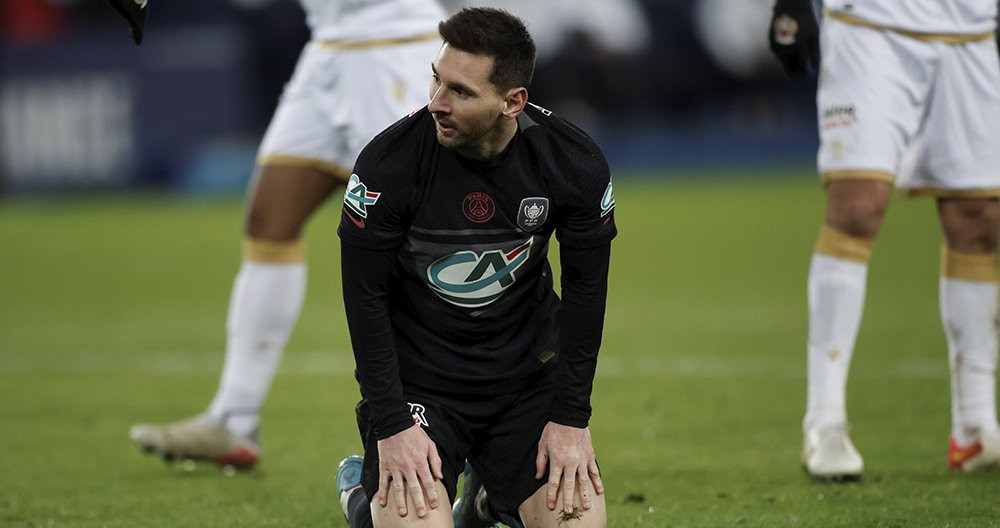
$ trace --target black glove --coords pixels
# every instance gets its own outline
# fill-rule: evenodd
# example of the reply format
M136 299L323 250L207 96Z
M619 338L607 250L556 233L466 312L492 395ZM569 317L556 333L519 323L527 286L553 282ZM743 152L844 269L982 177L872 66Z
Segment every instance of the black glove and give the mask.
M786 73L791 77L800 77L813 70L818 68L820 59L819 48L819 28L809 0L775 0L769 34L770 49L781 63Z
M147 4L147 0L107 0L107 3L128 22L130 30L130 34L136 45L141 44L143 37L143 28L146 20L148 9Z

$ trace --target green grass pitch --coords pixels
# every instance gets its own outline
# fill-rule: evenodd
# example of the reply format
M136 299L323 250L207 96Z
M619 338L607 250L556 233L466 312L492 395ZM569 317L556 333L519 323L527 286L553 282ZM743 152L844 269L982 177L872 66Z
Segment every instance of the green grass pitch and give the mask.
M949 394L945 346L936 306L940 235L932 200L894 200L872 260L866 311L853 364L848 403L855 442L867 462L863 481L840 486L808 482L798 462L805 394L805 283L811 248L821 220L824 197L810 168L769 177L752 171L695 174L663 184L652 178L620 178L616 186L620 235L615 242L605 336L595 388L592 429L606 486L611 528L731 526L1000 527L1000 474L953 475L946 470ZM214 392L223 360L224 324L230 289L239 261L242 206L239 199L205 200L131 196L6 201L0 209L0 526L345 527L334 493L334 472L339 459L360 449L352 411L358 396L340 296L336 202L325 208L309 226L310 282L306 305L264 409L262 420L263 463L259 470L228 477L208 465L188 471L141 454L126 438L127 427L138 421L171 421L203 410Z

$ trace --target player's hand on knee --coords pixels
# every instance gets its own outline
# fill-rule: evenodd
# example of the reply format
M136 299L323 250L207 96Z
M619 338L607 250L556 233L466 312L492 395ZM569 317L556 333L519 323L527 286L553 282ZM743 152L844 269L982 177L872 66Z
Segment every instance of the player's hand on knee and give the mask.
M819 45L819 28L811 4L811 0L775 0L769 33L770 50L781 63L786 73L791 77L800 77L813 70L818 68L820 60Z
M148 11L147 0L107 0L107 3L128 22L131 37L137 46L142 43L143 37L143 30Z
M601 495L604 490L599 475L589 430L548 422L539 441L535 478L540 479L545 475L546 466L548 470L546 501L548 509L554 510L559 506L558 499L562 499L561 509L566 513L572 513L574 494L579 488L583 510L590 510L593 504L593 499L590 494L591 488Z
M426 517L428 504L432 509L438 508L440 501L435 482L443 478L441 461L434 443L418 425L414 426L378 442L380 483L376 499L380 507L386 507L391 489L400 516L405 517L409 512L407 496L408 496L418 517Z

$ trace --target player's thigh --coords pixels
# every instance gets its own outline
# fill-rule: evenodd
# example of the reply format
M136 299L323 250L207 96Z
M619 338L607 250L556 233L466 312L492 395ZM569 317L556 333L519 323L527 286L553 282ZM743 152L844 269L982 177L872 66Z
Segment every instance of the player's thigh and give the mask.
M549 417L557 389L555 378L558 372L554 368L550 373L531 386L516 394L504 398L501 412L491 418L488 427L477 433L477 441L468 455L469 462L482 479L491 508L495 513L517 517L520 504L546 484L548 477L547 473L540 479L535 478L539 439Z
M448 400L413 390L406 390L406 399L415 420L434 443L442 463L443 478L440 482L443 486L439 491L439 500L443 503L453 501L456 493L458 478L465 466L465 455L468 450L468 435L465 431L465 425L450 411ZM368 402L363 399L356 408L359 430L364 447L364 456L361 483L370 501L374 499L380 490L380 463L378 447L378 440ZM392 495L391 488L387 494Z
M398 504L395 494L390 491L386 505L383 507L373 500L370 505L374 528L453 528L453 523L450 503L447 499L448 495L444 485L440 481L436 481L435 486L440 500L438 508L430 508L426 492L424 492L424 503L428 505L426 516L418 517L408 490L405 496L407 511L407 516L400 516L398 512Z
M547 507L547 490L544 486L522 503L519 509L520 516L525 528L550 528L566 526L571 526L575 528L604 528L607 524L607 519L605 498L604 494L598 495L591 484L588 492L592 499L592 507L588 510L583 510L580 490L578 489L574 492L573 513L567 514L558 506L554 512ZM561 492L557 498L557 505L562 505L563 496Z
M827 206L825 224L849 235L860 238L875 239L887 209L893 186L884 180L859 178L857 179L840 179L829 182L827 186Z
M940 65L933 94L924 125L920 133L924 152L914 160L911 181L900 179L899 186L919 192L941 196L966 194L1000 196L1000 91L1000 63L997 59L997 49L993 39L950 46L940 44Z
M854 26L828 18L824 20L822 34L822 70L817 92L817 105L820 141L818 160L819 170L825 181L856 173L875 174L890 181L897 172L901 159L919 128L932 87L934 55L927 44L890 32Z
M245 233L252 238L278 242L298 239L307 220L343 183L341 179L323 170L313 167L305 166L273 164L259 167L248 195L248 204L245 222Z
M997 250L998 240L998 229L1000 229L1000 199L992 197L970 198L944 198L938 198L938 210L942 228L948 247L953 250L964 253L992 253Z

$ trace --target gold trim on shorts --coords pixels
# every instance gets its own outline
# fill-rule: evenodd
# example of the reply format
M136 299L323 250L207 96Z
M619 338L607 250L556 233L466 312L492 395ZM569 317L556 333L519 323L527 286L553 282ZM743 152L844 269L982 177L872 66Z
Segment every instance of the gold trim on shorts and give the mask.
M991 31L987 32L968 34L940 33L930 33L918 32L876 23L851 15L842 12L825 10L825 14L831 18L850 25L865 27L880 30L890 31L907 37L923 41L940 42L947 44L960 44L995 39L995 32Z
M814 251L819 254L851 260L861 263L867 263L872 251L873 241L868 239L860 238L849 235L824 223L821 227Z
M329 49L344 50L394 46L436 40L441 40L438 31L408 37L379 39L364 41L328 40L315 40L311 43L322 49Z
M941 251L941 272L942 276L955 279L983 282L1000 282L1000 272L998 272L998 258L997 253L979 254L962 253L949 249L945 243Z
M291 155L277 155L273 154L261 156L257 160L257 165L262 166L286 166L308 168L316 169L335 177L346 183L350 178L351 170L335 163L327 161Z
M1000 188L966 189L946 189L930 187L921 187L917 188L901 189L900 191L903 195L908 197L923 196L933 196L941 198L995 198L1000 197Z
M306 261L306 251L304 242L300 241L284 242L274 242L245 237L243 243L243 257L248 260L270 264L289 264L302 263Z
M821 175L821 181L824 186L828 186L830 182L838 180L870 180L883 181L893 185L894 181L894 175L888 172L873 170L836 170L826 172Z

